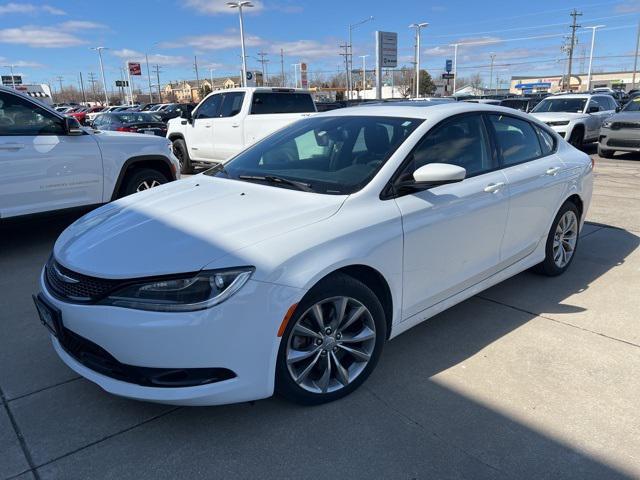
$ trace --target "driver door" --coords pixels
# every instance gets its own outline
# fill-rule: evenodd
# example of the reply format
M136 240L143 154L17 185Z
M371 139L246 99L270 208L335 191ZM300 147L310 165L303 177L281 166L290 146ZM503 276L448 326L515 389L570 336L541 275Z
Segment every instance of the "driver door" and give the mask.
M498 168L497 157L489 141L488 131L482 115L474 113L452 117L429 131L416 147L402 173L401 178L411 175L418 168L429 163L446 163L458 165L466 169L468 177L462 181L400 196L395 199L402 216L404 234L403 281L403 319L410 317L485 279L497 271L500 260L501 245L507 222L509 197L506 177Z
M63 119L29 100L7 92L0 92L0 218L94 204L103 203L103 170L101 153L95 139L88 133L81 135L67 135Z
M215 94L208 97L194 110L191 123L187 125L187 129L185 133L191 159L197 160L210 161L215 159L213 131L214 121L219 113L222 101L222 94Z

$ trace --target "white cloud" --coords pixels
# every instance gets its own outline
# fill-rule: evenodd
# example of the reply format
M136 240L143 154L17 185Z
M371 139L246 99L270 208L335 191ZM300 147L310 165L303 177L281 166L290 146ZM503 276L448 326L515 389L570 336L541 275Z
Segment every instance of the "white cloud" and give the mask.
M12 65L13 67L20 68L42 68L45 66L41 64L36 62L21 60L11 60L4 57L0 57L0 63L8 65Z
M175 41L161 43L160 46L164 48L177 48L192 47L201 50L222 50L234 48L240 48L240 41L239 34L234 33L225 35L218 35L214 34L210 35L192 36ZM263 44L263 40L257 36L245 35L245 46L249 48L259 46Z
M102 24L90 21L83 21L74 20L68 21L62 23L57 26L64 30L86 30L103 29L108 27Z
M86 41L68 32L64 31L57 27L27 26L17 27L4 29L0 29L0 43L4 43L18 45L24 45L36 48L59 48L76 46L81 45L86 43Z
M615 13L623 13L621 14L630 13L635 13L640 12L640 1L636 0L629 0L631 1L626 1L617 5L614 9Z
M159 65L169 65L167 66L179 65L188 63L191 60L182 56L174 56L158 54L150 54L148 58L150 64ZM131 61L146 62L145 53L129 49L122 49L120 50L115 50L111 51L112 54L124 60Z
M228 13L228 14L235 13L237 14L237 9L232 9L227 4L227 0L186 0L185 3L187 7L192 8L202 13L214 15ZM253 8L243 8L243 12L251 11L254 12L262 10L264 6L262 1L258 0L253 2L252 0Z
M277 43L270 43L270 51L279 55L281 48L287 57L291 57L311 60L315 60L329 57L338 58L339 49L337 44L329 42L321 42L313 40L299 40L297 41Z
M28 3L15 3L11 2L0 6L0 15L5 14L34 14L44 12L53 15L66 15L66 12L58 8L47 5L36 5Z

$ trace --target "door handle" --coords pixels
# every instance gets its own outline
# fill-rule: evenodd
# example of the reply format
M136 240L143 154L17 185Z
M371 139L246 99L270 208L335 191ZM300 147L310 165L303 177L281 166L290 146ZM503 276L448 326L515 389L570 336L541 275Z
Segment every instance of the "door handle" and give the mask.
M560 167L552 167L545 171L546 175L552 176L556 176L561 169Z
M505 184L506 183L500 182L496 183L492 183L488 185L484 188L484 192L491 193L496 193L500 191Z
M232 124L232 126L231 124L232 128L237 128L241 125L239 124Z
M208 125L204 125L205 128L210 128L213 126L209 124Z
M4 144L0 144L0 150L16 151L25 148L25 144L13 143L2 143Z

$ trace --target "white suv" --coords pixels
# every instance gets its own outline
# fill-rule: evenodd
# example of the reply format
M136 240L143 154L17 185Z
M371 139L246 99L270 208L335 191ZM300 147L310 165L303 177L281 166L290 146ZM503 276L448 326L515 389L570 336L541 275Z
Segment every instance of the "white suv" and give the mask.
M105 203L120 197L174 180L179 176L177 160L171 150L171 143L164 138L147 135L97 131L81 127L75 119L66 117L52 109L11 89L0 87L0 219L34 213Z

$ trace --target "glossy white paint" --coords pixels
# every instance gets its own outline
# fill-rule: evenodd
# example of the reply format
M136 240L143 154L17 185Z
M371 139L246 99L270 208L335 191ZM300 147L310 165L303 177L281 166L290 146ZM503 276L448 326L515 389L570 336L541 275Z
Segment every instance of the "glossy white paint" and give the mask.
M466 170L463 168L455 165L434 163L425 165L419 168L413 173L413 177L416 182L430 183L445 182L454 182L463 180L466 175Z
M129 159L140 156L163 157L172 163L175 171L179 173L179 164L172 152L168 139L148 135L113 132L99 132L84 127L82 135L40 135L26 136L4 135L0 132L0 219L67 208L104 203L111 200L121 172ZM21 95L36 109L42 109L62 119L61 115L48 107ZM14 91L0 87L2 95L20 95Z
M532 117L506 108L469 104L448 104L426 108L381 106L346 109L320 114L326 116L392 116L426 119L362 190L348 196L323 195L200 175L114 202L82 218L61 235L53 252L60 263L74 271L103 278L126 278L251 265L256 268L251 280L233 297L212 309L188 313L155 313L108 306L83 306L57 301L41 286L48 299L60 309L66 326L105 348L121 362L142 366L167 367L226 367L239 374L235 379L201 387L165 389L143 387L116 381L86 369L56 347L62 359L72 368L112 393L127 397L179 404L216 404L262 398L272 395L279 338L275 335L288 309L323 277L345 266L362 265L378 271L388 284L392 299L391 337L486 288L540 262L544 257L544 240L558 209L569 196L578 194L587 210L591 196L592 168L589 157L560 140L557 154L510 168L491 172L397 198L381 199L381 191L415 145L437 123L455 114L479 111L500 112L535 122ZM560 169L546 174L551 167Z

